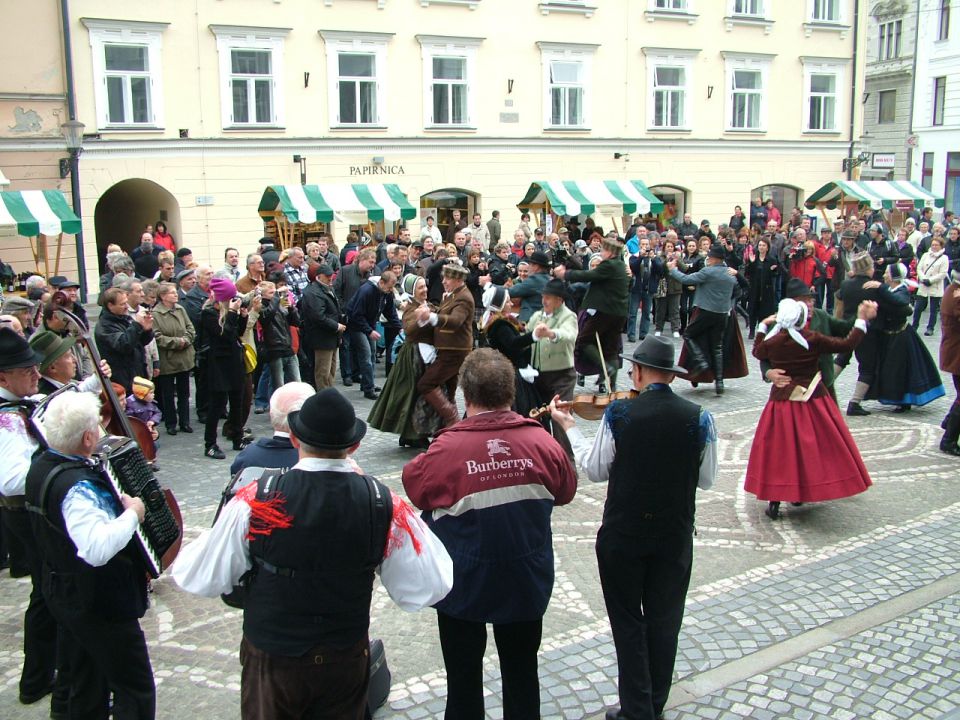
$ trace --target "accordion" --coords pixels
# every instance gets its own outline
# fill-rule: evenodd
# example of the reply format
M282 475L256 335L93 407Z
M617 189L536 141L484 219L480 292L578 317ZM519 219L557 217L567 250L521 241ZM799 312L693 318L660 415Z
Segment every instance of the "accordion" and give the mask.
M181 535L181 525L165 493L161 488L136 441L126 437L108 435L98 442L97 453L100 457L100 470L119 500L120 493L141 498L146 510L144 520L136 529L134 537L148 573L154 578L159 576L172 559L164 557L177 545Z

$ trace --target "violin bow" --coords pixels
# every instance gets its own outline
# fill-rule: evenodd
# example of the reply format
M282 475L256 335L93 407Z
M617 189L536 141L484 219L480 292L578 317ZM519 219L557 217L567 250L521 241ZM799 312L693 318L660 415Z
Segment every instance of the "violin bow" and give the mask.
M608 392L612 392L613 390L610 383L610 379L605 360L603 355L602 346L599 336L599 332L595 333L595 338L597 343L602 371L605 378L605 382Z

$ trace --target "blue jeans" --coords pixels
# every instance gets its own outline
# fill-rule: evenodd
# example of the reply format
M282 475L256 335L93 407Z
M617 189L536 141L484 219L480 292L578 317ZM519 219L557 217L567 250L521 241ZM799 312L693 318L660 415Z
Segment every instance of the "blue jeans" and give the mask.
M644 337L649 331L651 320L652 294L637 294L631 293L628 297L628 310L627 333L628 337ZM636 327L638 311L640 314L640 326L638 332Z
M350 353L354 366L354 373L359 375L362 392L372 392L374 388L372 345L369 336L360 331L349 330Z
M265 365L262 369L259 381L256 390L254 400L254 405L256 409L265 409L269 407L269 401L273 391L271 373L269 367Z
M291 355L286 357L273 359L269 361L269 371L271 378L271 385L276 389L289 382L300 382L299 362L296 355Z

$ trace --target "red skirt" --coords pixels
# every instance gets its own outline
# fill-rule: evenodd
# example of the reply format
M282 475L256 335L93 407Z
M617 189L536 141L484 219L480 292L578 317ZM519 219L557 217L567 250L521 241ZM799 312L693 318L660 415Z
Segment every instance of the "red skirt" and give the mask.
M760 418L749 457L744 489L765 501L814 502L838 499L861 493L872 484L857 447L835 403L825 394L806 402L768 401Z

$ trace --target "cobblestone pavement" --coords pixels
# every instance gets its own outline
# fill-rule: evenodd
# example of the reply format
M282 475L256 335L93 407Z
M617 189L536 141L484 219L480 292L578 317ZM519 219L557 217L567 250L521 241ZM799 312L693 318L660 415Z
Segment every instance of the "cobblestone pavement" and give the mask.
M714 411L721 436L719 479L714 489L698 494L694 571L667 718L941 718L960 707L960 549L956 488L960 463L936 450L948 398L901 416L869 403L874 414L849 421L875 484L867 493L838 502L784 508L782 519L773 523L763 515L764 505L741 489L755 426L768 391L751 363L752 377L728 382L726 395L718 399L710 387L677 383L678 392ZM540 666L543 718L598 718L617 701L616 663L598 579L593 546L606 488L583 482L573 503L555 511L556 585L546 616ZM240 613L219 603L179 593L167 576L156 582L152 606L143 621L158 682L158 718L180 718L186 709L198 718L238 718ZM394 685L387 705L376 714L377 720L410 720L443 717L445 682L433 611L409 614L397 609L378 585L374 598L371 635L384 638ZM227 475L227 463L202 458L200 433L162 438L160 480L174 489L184 510L187 542L209 525ZM0 588L0 718L42 718L48 714L44 703L28 708L17 703L22 620L29 584L3 575ZM414 452L399 448L395 438L371 430L356 456L365 469L400 490L400 469ZM503 717L495 650L491 641L485 663L488 717ZM370 405L355 387L343 390L364 417ZM849 398L855 376L849 371L839 379L839 398ZM266 415L250 417L257 435L267 432ZM936 356L938 336L926 340ZM595 423L584 423L590 436Z

